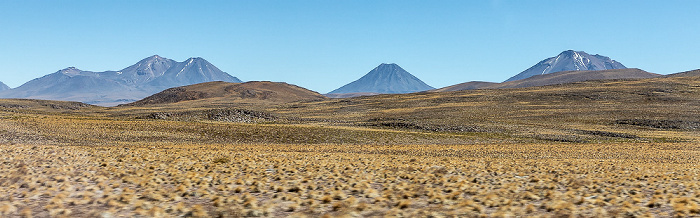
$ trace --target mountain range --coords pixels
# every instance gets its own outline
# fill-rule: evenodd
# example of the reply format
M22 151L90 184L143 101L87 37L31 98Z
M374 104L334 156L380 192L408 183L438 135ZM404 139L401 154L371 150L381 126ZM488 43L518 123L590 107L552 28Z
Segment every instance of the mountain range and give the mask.
M396 94L417 92L435 89L428 85L396 64L392 63L391 64L383 63L378 66L359 79L330 92L328 94L368 93L377 94Z
M0 82L0 91L8 90L11 88L2 82Z
M180 62L154 55L136 63L119 71L94 72L81 70L74 67L70 67L30 81L16 88L0 92L0 98L21 98L72 101L78 101L90 104L105 106L113 106L119 104L133 102L168 88L194 84L213 81L242 82L238 79L220 70L207 61L201 58L190 58L183 62Z
M622 69L626 68L624 65L608 57L596 54L595 56L582 51L567 50L554 57L548 58L542 61L522 72L504 81L507 82L524 79L537 75L541 75L565 71L595 71L599 70Z
M193 92L176 93L170 92L158 93L170 88L217 81L232 83L242 83L239 79L224 72L202 58L190 58L181 62L153 55L119 71L92 72L70 67L28 82L19 87L11 89L0 82L0 98L19 98L74 101L103 106L112 106L134 102L157 93L155 103L175 94L177 99L188 99ZM345 98L369 95L409 93L427 91L436 92L483 89L517 88L606 79L633 79L659 77L660 75L633 68L626 68L623 64L601 55L591 55L582 51L567 50L554 57L543 60L526 70L501 83L475 81L458 84L438 89L431 87L396 64L381 64L359 79L330 92L324 96L335 98ZM224 85L229 89L234 86L243 91L237 94L230 92L218 95L251 100L247 96L252 93L276 93L275 96L283 96L281 92L296 90L274 82L276 88L267 88L271 83L251 83L243 85ZM257 97L266 98L273 95L265 94ZM697 71L690 71L683 74L697 74ZM213 87L225 87L212 85L217 83L207 83ZM312 95L298 94L307 97Z

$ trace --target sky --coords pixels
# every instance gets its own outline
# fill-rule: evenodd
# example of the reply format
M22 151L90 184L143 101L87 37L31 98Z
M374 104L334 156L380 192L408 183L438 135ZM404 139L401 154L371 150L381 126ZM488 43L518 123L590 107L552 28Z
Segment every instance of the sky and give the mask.
M291 83L322 93L327 93L364 75L381 63L395 63L433 87L437 88L469 81L501 82L547 58L569 49L607 56L628 66L662 74L700 69L700 0L639 1L597 0L588 1L532 0L454 0L281 0L217 1L99 0L23 1L2 0L0 6L0 80L12 87L71 66L88 71L121 70L149 56L158 55L181 62L190 57L202 57L224 71L245 81L274 81Z

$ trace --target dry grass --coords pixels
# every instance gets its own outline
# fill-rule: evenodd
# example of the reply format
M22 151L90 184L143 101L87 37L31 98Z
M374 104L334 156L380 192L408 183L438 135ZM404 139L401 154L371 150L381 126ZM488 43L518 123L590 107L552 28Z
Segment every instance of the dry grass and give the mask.
M593 81L580 83L518 89L490 90L477 90L441 93L422 93L403 95L388 95L291 104L282 105L274 108L263 109L282 117L295 117L319 120L330 119L351 125L385 126L426 131L469 132L482 132L504 134L512 138L553 141L592 142L636 142L697 141L700 137L697 132L700 120L697 116L697 111L700 106L700 77L687 77L683 78L662 78L627 81ZM615 134L594 134L606 132ZM621 135L637 137L616 137ZM666 125L679 123L682 125Z
M431 214L447 216L511 215L520 216L550 216L569 215L594 217L602 213L620 216L642 216L699 215L700 192L699 147L678 145L640 145L628 144L579 146L563 145L497 145L428 146L246 145L212 146L193 145L138 147L92 146L47 146L25 145L2 146L0 156L4 163L0 170L2 213L14 216L26 210L39 217L60 214L74 216L113 215L134 216L138 214L170 216L281 216L302 215L307 216L340 215L379 216L385 215L424 216Z
M279 216L308 217L372 216L447 217L591 217L700 216L700 135L695 127L699 99L697 79L662 78L636 81L597 82L540 88L380 96L275 105L206 105L201 102L145 107L100 108L65 102L0 100L0 217L170 217L181 216L204 217ZM147 117L154 113L169 113L167 117Z

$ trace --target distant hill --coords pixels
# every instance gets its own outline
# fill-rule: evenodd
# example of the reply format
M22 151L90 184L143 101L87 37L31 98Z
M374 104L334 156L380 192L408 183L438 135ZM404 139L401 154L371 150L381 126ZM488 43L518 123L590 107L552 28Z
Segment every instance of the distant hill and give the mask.
M429 90L434 88L426 84L416 77L406 71L396 64L381 64L359 79L328 93L329 94L360 93L377 93L384 94L407 93L417 92Z
M126 106L141 106L159 104L165 104L199 100L205 100L209 102L217 101L226 102L246 101L247 102L263 102L280 103L326 99L326 97L316 92L297 86L285 83L261 81L255 81L253 82L239 83L217 82L210 82L173 88L168 89L135 102L123 105Z
M622 64L605 56L599 55L591 55L582 51L567 50L554 57L548 58L542 61L522 72L512 77L505 81L506 82L524 79L537 75L541 75L565 71L590 71L616 69L625 69L626 67Z
M26 99L0 99L0 109L7 109L14 110L23 109L35 111L44 111L53 113L61 111L63 112L70 111L79 111L89 109L101 108L100 107L79 102L61 101L46 100Z
M2 82L0 82L0 91L2 91L10 89L11 88Z
M369 96L378 95L382 93L363 92L361 93L349 93L331 94L324 94L324 96L331 98L348 98L364 96Z
M636 79L660 77L662 75L647 72L636 68L629 68L625 69L621 69L594 71L569 71L559 72L542 75L537 75L526 79L500 83L476 82L469 82L432 90L434 92L441 92L480 89L492 89L519 88L530 87L569 83L593 80L618 79Z
M93 72L80 70L74 67L70 67L28 82L19 87L11 90L0 92L0 98L18 98L51 100L74 101L105 106L113 106L119 104L132 102L168 88L205 82L215 81L240 82L240 80L220 70L202 58L191 58L182 63L155 55L144 59L131 66L119 71Z
M700 69L696 69L698 70L694 70L683 72L671 74L664 76L665 77L691 77L700 76Z

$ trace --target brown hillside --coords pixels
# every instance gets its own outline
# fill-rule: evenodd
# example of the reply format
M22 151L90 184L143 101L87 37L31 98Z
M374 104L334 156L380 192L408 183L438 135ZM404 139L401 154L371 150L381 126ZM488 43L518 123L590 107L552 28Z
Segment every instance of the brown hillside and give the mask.
M636 68L629 68L627 69L620 69L596 71L568 71L542 75L534 76L527 79L508 82L499 84L489 87L490 88L495 88L499 89L504 88L521 88L569 83L596 80L627 79L638 79L659 77L659 74L650 73Z
M361 92L359 93L333 93L325 94L324 96L331 98L350 98L354 97L367 96L380 95L380 93L366 92Z
M127 106L143 106L147 105L176 103L186 101L206 100L209 102L216 101L237 102L235 101L252 102L256 102L281 103L324 99L327 98L316 92L297 86L284 83L262 81L258 81L242 83L230 83L217 81L173 88L166 90L143 99L139 101L124 105Z
M692 140L698 136L695 132L700 126L700 121L697 117L697 110L700 106L699 83L700 77L680 77L678 78L656 78L632 80L599 80L546 86L510 89L486 89L451 92L418 93L398 95L381 95L362 98L340 99L295 104L287 107L280 107L270 110L280 117L290 116L305 119L336 119L341 122L367 126L442 132L466 132L492 134L503 134L516 138L528 138L543 140L580 142L601 140L601 138L612 138L623 140L656 141L671 140ZM661 129L668 132L655 132Z
M567 71L535 76L526 79L500 83L472 82L463 83L435 90L436 92L484 89L522 88L560 84L596 80L621 79L638 79L659 77L659 74L650 73L636 68L630 68L626 69L621 69L594 71Z
M0 99L0 110L5 111L15 111L30 110L34 112L40 111L55 112L61 112L65 113L72 112L78 112L91 109L100 108L99 106L95 106L79 102L63 101L46 100L26 99Z

